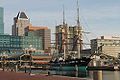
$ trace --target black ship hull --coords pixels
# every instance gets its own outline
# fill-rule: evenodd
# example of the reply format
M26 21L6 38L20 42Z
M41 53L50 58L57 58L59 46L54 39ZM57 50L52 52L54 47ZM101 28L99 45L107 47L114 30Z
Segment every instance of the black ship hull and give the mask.
M55 62L51 62L50 65L50 69L53 70L60 70L69 71L67 70L72 71L76 71L76 69L80 70L82 68L86 69L86 68L89 63L91 59L89 58L82 58L80 59L72 59L64 61Z

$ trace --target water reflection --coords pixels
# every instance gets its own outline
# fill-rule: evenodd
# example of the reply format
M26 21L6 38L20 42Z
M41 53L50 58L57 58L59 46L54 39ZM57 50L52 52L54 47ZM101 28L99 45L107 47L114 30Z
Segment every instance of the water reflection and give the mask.
M118 71L103 71L103 80L120 80L120 72Z
M120 72L118 71L89 71L89 77L94 80L120 80Z
M115 80L120 80L120 72L116 71L114 73L115 77L114 75L115 79L114 77Z
M69 76L74 77L76 76L77 77L83 78L86 78L94 80L120 80L120 72L118 71L87 71L85 72L86 71L82 72L84 71L79 71L77 74L79 75L77 76L76 75L76 72L74 71L64 71L60 72L62 71L56 71L58 72L54 71L55 74L59 75ZM57 73L55 73L55 72L56 72Z
M49 72L51 72L51 74L56 75L68 76L73 77L77 77L84 78L89 77L89 75L88 71L77 71L79 72L73 71L57 71L53 70Z
M74 77L87 78L89 80L89 79L92 80L120 80L120 71L81 71L77 72L78 76L76 75L76 71L59 71L51 70L50 73L54 75L58 75L69 76ZM42 74L47 73L47 71L45 70L32 70L32 73L39 74L37 73Z

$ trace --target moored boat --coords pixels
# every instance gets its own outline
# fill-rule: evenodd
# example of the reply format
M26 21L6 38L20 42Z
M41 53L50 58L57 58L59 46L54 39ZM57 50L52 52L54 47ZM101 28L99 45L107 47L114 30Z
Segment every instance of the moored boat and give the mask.
M63 61L56 61L52 62L51 60L50 65L50 69L53 70L58 70L71 71L76 71L76 69L77 67L79 71L81 67L82 67L86 68L91 59L89 58L83 57L79 59L71 59Z

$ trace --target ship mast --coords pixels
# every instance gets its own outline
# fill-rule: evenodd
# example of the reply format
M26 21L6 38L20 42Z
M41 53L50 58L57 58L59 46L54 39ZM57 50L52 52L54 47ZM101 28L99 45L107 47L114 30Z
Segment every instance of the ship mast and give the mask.
M64 59L65 61L67 56L68 50L67 43L68 39L67 41L68 37L67 39L68 35L67 37L68 31L67 24L65 22L65 15L64 4L63 7L63 28L64 32L63 30L64 36L63 40L64 50Z
M65 36L63 40L64 50L64 61L66 58L66 46L65 43L66 45L65 40ZM65 26L65 16L64 5L63 6L63 29ZM65 30L64 32L64 37L65 35Z
M77 1L77 27L80 27L80 23L79 16L79 4L78 0Z
M65 13L64 4L63 7L63 27L65 24Z
M77 57L80 58L80 56L82 49L82 28L80 24L79 11L79 4L78 0L77 1L77 39L78 37L77 43L77 47L78 53Z

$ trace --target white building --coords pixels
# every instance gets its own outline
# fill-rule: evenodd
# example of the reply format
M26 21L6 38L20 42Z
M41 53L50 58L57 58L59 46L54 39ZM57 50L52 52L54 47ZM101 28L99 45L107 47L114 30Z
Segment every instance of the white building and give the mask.
M28 26L30 25L30 21L26 14L23 12L19 12L15 18L14 16L14 24L12 26L12 35L19 36L24 36L25 34L25 30L24 29Z
M120 52L120 37L112 36L101 36L100 38L94 39L91 40L91 53L101 54L102 53L110 56L117 57L119 56Z

